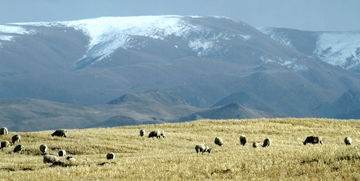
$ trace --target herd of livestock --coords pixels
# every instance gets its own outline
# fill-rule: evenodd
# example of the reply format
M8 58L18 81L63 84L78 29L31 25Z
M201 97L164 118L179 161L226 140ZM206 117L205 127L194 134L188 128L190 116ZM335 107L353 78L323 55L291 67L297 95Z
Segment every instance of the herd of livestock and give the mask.
M49 154L49 150L47 145L43 144L39 146L39 151L43 158L43 162L47 164L51 164L51 166L68 166L74 164L76 160L74 156L68 155L65 150L59 150L56 155ZM0 141L0 150L7 147L14 146L12 153L20 153L24 148L23 144L19 144L21 141L21 136L17 134L12 136L10 141ZM140 137L144 137L147 135L148 138L165 138L164 131L160 130L152 131L148 133L142 128L139 133ZM307 136L303 142L304 145L309 144L323 144L321 137L315 136ZM204 144L195 145L195 149L196 153L211 153L212 147ZM259 147L268 147L271 145L271 141L269 138L265 138L262 142L252 142L252 147L256 148ZM55 130L50 136L62 137L66 138L66 134L65 130ZM239 138L240 145L244 147L247 143L247 139L243 134ZM224 144L223 140L219 137L215 137L214 143L219 146L223 146ZM2 127L4 128L0 128L0 136L9 134L8 128ZM115 160L115 154L111 152L106 155L106 160ZM351 145L353 140L349 137L345 137L343 142L347 145Z

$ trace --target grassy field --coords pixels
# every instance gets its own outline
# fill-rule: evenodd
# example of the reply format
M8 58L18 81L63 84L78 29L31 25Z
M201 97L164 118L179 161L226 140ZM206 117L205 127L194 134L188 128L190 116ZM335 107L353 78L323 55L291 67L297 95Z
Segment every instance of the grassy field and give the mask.
M117 179L136 180L143 179L158 180L175 180L234 179L238 180L259 179L293 179L297 180L312 179L332 180L336 179L360 180L360 121L343 121L312 119L265 119L261 120L222 120L212 121L206 120L187 123L135 126L112 128L68 130L68 138L54 138L50 136L51 131L27 133L17 133L23 136L21 143L26 149L20 154L11 153L12 147L0 151L0 180L94 180L99 179L113 180ZM51 167L43 163L38 148L40 144L48 144L51 153L55 153L60 149L64 149L75 157L77 161L73 166L65 167ZM272 145L268 148L252 148L251 143L243 147L239 145L239 134L245 134L249 142L261 141L268 136L272 141ZM163 129L167 137L163 139L153 139L137 136L141 128L148 130ZM323 137L324 145L309 145L305 146L301 143L307 135L317 135ZM203 143L208 144L214 148L211 154L197 155L194 149L195 145ZM215 146L213 140L217 135L224 140L224 147ZM104 156L109 152L116 153L117 158L109 163ZM353 146L345 146L343 140L347 136L353 137ZM0 140L9 140L14 133L10 132L8 136L0 136Z

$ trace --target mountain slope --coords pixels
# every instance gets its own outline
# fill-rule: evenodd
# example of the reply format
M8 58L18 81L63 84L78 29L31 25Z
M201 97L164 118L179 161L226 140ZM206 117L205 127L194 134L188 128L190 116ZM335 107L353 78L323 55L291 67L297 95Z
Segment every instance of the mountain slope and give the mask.
M182 121L188 121L202 119L239 119L254 118L258 118L271 117L273 116L268 113L257 110L251 109L236 103L232 103L227 105L218 107L211 108L207 110L194 113L188 116L179 119Z
M346 69L357 71L359 71L360 63L360 32L322 32L304 31L291 29L281 28L263 28L262 31L267 34L272 38L285 46L295 48L299 51L307 55L316 57L323 61L333 65L339 66Z
M106 114L106 118L96 121L92 125L100 125L104 120L108 126L123 122L154 122L173 121L194 113L209 110L215 107L221 107L234 103L242 106L244 115L296 116L296 117L321 115L328 116L328 110L315 109L322 105L333 102L348 90L360 90L359 78L350 71L323 62L305 52L311 52L311 45L307 51L304 43L303 49L292 46L285 46L267 35L242 22L223 17L173 16L140 16L136 17L109 17L61 22L41 22L8 24L0 26L0 86L0 99L24 99L28 98L53 101L99 109ZM243 99L242 95L248 95L248 100ZM309 43L314 40L310 36Z
M105 112L103 112L95 108L80 106L73 105L42 100L30 99L14 99L10 100L0 100L0 124L7 127L11 130L16 130L29 131L49 129L70 128L78 127L79 128L84 128L88 127L96 122L102 121L107 117Z
M144 103L141 99L137 101L127 99L127 101L122 103L111 101L113 104L105 105L86 106L35 99L10 99L8 100L0 100L0 125L5 126L12 130L19 131L35 131L49 129L72 128L108 127L111 127L123 125L134 125L148 123L159 123L176 121L177 118L202 110L198 108L180 104L176 105L160 103L161 102L148 102ZM127 97L130 95L123 95L122 97Z

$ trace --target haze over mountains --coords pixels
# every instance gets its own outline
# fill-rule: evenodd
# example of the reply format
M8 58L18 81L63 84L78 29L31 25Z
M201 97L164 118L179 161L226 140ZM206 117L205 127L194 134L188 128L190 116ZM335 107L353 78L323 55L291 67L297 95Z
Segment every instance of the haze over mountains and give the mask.
M258 30L244 23L221 17L175 16L141 16L137 17L109 17L63 22L20 23L0 25L0 99L0 125L5 125L16 130L33 130L61 128L111 126L133 124L184 121L200 118L215 118L290 117L316 117L359 118L360 92L359 66L360 58L360 42L359 34L355 32L310 32L285 29L271 28Z

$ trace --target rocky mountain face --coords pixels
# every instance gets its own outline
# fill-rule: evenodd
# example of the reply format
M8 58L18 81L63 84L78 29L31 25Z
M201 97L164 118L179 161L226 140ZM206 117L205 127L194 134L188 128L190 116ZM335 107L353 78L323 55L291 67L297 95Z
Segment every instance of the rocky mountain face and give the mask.
M338 66L334 63L337 47L333 47L326 51L326 45L319 43L319 32L294 31L291 35L274 30L260 31L244 23L221 17L173 16L142 16L138 17L107 17L74 21L19 23L0 25L0 98L4 100L0 113L7 118L0 118L0 125L14 123L12 129L25 129L27 120L35 120L27 129L34 129L35 121L39 117L51 126L40 128L109 126L189 120L198 117L213 118L292 117L331 116L327 108L349 90L360 91L360 82L357 74L351 71L356 69L356 63L348 63ZM12 109L11 104L23 104L22 98L28 102L47 101L65 108L56 111L59 116L55 119L46 119L55 111L49 108L47 103L42 105L44 112L39 113L25 106L21 109ZM31 110L33 116L13 117L8 116L9 112L27 112L23 110ZM350 62L357 62L356 50L350 49L354 58ZM67 119L75 114L76 120ZM67 121L79 123L69 125Z

